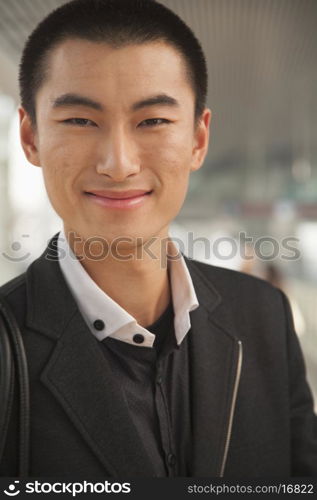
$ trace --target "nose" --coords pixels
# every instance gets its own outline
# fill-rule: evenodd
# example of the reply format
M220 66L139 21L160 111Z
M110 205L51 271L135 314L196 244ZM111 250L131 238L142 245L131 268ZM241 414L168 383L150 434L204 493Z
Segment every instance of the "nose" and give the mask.
M140 170L140 164L136 146L133 142L132 138L128 136L127 132L118 127L110 133L102 147L100 158L97 164L97 173L109 176L113 181L123 181L129 176L137 174Z

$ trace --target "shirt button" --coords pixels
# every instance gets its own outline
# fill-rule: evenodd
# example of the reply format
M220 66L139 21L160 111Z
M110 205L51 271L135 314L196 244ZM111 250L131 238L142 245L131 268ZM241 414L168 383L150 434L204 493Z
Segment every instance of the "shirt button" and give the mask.
M138 344L140 344L144 342L144 336L141 334L135 334L133 337L133 341Z
M161 384L163 379L162 380L162 375L157 375L156 382L157 384Z
M173 466L176 464L176 456L172 453L170 453L167 455L167 459L168 465Z
M102 320L98 319L94 321L93 325L95 329L100 331L104 329L105 328L105 324Z

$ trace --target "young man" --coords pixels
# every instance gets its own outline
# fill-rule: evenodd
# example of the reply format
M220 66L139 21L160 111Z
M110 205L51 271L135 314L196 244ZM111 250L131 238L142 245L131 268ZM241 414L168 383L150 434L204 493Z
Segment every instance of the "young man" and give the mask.
M29 161L42 169L49 199L63 221L63 230L52 238L45 252L23 274L0 288L14 311L23 334L30 376L31 420L29 473L33 476L131 477L212 476L240 477L317 475L317 423L311 393L306 381L304 364L285 294L263 281L240 273L196 262L180 254L169 237L169 226L183 204L191 172L202 166L207 150L211 111L205 106L207 74L204 56L195 35L176 15L158 3L148 0L75 0L52 12L34 31L27 42L20 67L21 105L19 109L22 145ZM15 400L0 474L14 476L17 470L17 404Z

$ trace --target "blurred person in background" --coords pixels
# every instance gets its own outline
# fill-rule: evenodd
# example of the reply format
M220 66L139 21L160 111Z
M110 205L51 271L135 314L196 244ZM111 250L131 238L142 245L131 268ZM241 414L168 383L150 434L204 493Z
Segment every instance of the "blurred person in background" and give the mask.
M287 296L291 306L296 332L300 338L305 334L306 326L305 320L298 303L291 293L288 286L287 281L278 265L274 262L262 261L257 257L251 245L247 245L245 249L246 253L245 254L246 258L241 260L240 267L241 272L243 272L262 278L283 291Z

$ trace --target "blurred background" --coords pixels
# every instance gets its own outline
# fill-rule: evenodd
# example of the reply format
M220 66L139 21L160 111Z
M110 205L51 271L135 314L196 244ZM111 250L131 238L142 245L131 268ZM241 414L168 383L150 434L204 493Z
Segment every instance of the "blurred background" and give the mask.
M297 333L305 356L309 380L317 401L317 253L315 248L317 237L317 0L162 0L161 2L176 12L192 27L202 44L208 61L209 75L209 90L208 105L213 111L209 152L203 168L192 174L187 200L171 229L171 234L189 257L254 274L284 289L291 301ZM50 206L46 196L40 168L28 164L20 146L17 108L19 104L17 77L19 60L25 40L35 26L47 13L66 1L60 0L0 0L0 285L23 271L44 249L49 238L61 228L61 222Z

